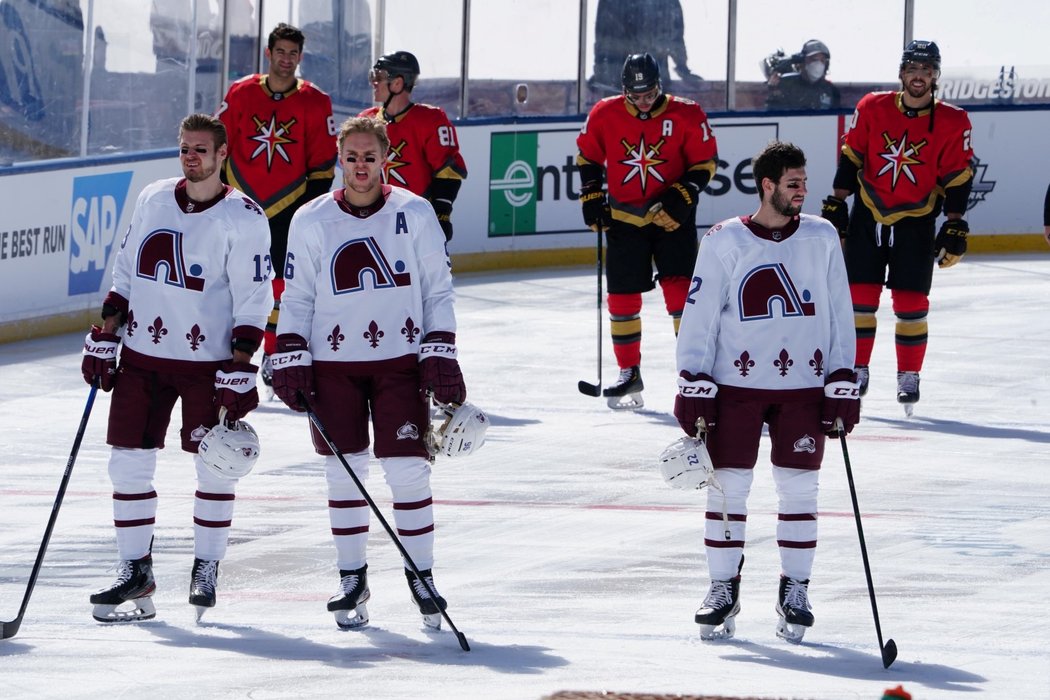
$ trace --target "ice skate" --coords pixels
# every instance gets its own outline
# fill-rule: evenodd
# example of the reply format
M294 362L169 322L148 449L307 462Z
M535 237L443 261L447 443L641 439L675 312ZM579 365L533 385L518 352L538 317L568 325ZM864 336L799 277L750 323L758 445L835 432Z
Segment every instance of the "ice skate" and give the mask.
M90 596L90 601L94 606L92 614L95 620L105 623L137 621L152 619L156 613L152 598L156 588L152 568L151 554L136 560L124 560L120 562L116 581L108 587L99 590Z
M431 597L427 589L411 570L406 569L405 573L411 593L413 601L422 615L424 624L428 629L441 630L441 612L447 608L447 602L437 591L430 569L420 571L420 575L434 593L436 599Z
M629 368L621 369L618 378L615 383L605 388L602 393L607 399L608 406L615 410L632 410L642 408L644 403L641 393L644 389L639 367L636 365Z
M260 365L260 378L264 387L264 391L267 399L272 400L275 396L272 384L273 382L273 372L272 363L270 355L264 353Z
M370 593L367 582L367 564L359 569L351 570L340 570L340 591L328 600L327 609L334 613L337 626L344 630L358 629L367 625L369 620L366 603L370 598Z
M897 375L897 402L903 405L905 412L908 417L912 416L915 404L919 401L920 395L919 386L920 380L919 373L915 371L899 371Z
M189 603L196 608L197 621L199 622L207 609L214 607L216 603L216 592L219 560L203 560L195 557L192 571L189 595Z
M735 631L735 617L740 611L739 594L740 576L738 575L732 579L726 580L713 580L701 607L696 612L694 620L700 627L700 635L702 640L716 640L733 638Z
M865 396L868 390L870 373L869 372L869 366L856 366L855 369L859 390L859 394L861 397Z
M801 642L807 629L813 625L814 619L808 598L808 580L803 581L781 576L780 583L778 601L776 608L779 618L776 631L777 636L793 643Z

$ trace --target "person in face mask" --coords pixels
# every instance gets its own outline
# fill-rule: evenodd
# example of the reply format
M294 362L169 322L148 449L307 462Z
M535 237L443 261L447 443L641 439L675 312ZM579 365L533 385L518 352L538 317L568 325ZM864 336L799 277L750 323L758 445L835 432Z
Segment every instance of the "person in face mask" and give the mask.
M802 50L796 56L799 60L795 65L796 71L785 73L773 72L768 79L769 91L767 96L766 107L771 110L806 110L834 109L840 107L840 93L838 88L826 78L830 63L830 51L824 43L814 38L804 43Z

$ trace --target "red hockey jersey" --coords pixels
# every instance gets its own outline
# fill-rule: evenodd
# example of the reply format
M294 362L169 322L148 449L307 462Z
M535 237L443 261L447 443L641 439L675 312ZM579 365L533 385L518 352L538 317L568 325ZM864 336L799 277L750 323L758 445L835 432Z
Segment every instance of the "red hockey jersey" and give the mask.
M337 158L336 129L329 96L310 82L300 79L290 91L276 94L267 87L265 74L255 74L244 78L231 85L217 114L228 130L229 155L224 164L224 174L227 182L248 195L261 205L269 219L296 202L305 194L307 181L322 178L332 179Z
M577 139L578 152L577 165L593 164L605 167L610 205L614 219L640 226L652 223L647 208L688 170L703 169L713 176L717 166L717 143L702 106L688 99L666 95L664 102L643 115L622 96L612 96L599 101L592 109Z
M842 147L842 153L858 166L859 196L878 222L891 225L906 217L924 216L932 212L947 188L963 184L973 177L972 163L974 154L971 144L971 124L966 112L959 107L936 100L931 129L930 109L910 111L902 104L900 92L876 92L865 95L858 103Z
M426 104L412 104L406 111L392 118L388 118L380 107L372 107L361 112L360 116L378 118L386 121L390 147L384 172L384 182L391 185L403 187L420 196L428 196L431 182L436 179L466 179L467 169L459 149L457 132L442 108Z

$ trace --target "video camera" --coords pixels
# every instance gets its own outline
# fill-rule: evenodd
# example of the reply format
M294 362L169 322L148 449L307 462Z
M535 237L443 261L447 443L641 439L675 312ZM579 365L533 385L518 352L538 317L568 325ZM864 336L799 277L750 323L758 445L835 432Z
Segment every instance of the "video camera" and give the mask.
M764 76L768 80L774 72L782 75L791 72L798 72L804 63L804 55L800 52L787 57L783 49L779 49L765 58L760 63Z

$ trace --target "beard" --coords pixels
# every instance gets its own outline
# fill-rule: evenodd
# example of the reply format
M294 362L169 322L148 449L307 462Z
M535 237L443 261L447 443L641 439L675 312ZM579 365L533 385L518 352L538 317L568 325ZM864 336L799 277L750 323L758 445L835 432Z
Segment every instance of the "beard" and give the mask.
M779 214L786 217L792 218L798 215L801 210L801 205L794 205L791 200L791 196L784 196L778 191L774 191L771 198L770 203L773 209Z
M217 164L213 164L210 168L202 162L200 166L192 171L188 171L184 166L184 175L188 181L195 183L202 182L211 177L217 171Z

